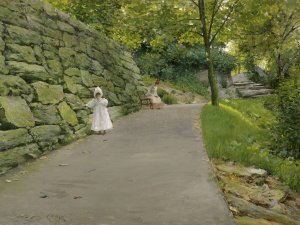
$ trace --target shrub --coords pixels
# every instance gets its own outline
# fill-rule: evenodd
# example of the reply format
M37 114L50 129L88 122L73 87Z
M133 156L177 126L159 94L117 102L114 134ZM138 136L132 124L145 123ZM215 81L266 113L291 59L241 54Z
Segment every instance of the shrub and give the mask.
M174 98L174 96L170 94L167 94L163 96L162 101L165 103L170 105L171 104L177 104L177 100L175 96Z
M300 160L300 88L295 82L287 81L280 86L277 92L277 109L276 113L277 121L274 125L271 130L272 139L271 144L271 148L274 153L283 157L292 157Z
M176 97L171 94L170 94L166 91L160 88L158 88L157 92L159 96L162 100L164 103L169 104L177 104L177 100Z
M221 79L221 87L223 88L227 88L228 86L228 84L227 79L223 79L225 78Z
M161 98L162 98L166 95L168 95L168 92L160 88L158 88L157 91L158 96Z

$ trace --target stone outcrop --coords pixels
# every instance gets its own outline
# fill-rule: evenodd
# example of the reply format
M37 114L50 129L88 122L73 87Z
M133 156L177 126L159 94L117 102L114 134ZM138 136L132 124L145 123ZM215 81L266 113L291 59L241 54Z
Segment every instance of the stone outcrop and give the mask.
M285 186L275 177L269 176L265 170L247 167L230 162L215 161L215 171L226 200L235 218L237 225L255 225L259 224L266 225L300 225L300 196Z
M109 111L113 119L125 113L138 110L140 106L139 94L145 91L138 68L134 62L131 55L115 42L100 34L86 25L55 9L51 5L39 0L0 0L0 174L31 158L35 158L47 150L50 150L84 136L89 132L91 111L84 107L85 103L93 97L93 90L96 86L100 86L109 102Z

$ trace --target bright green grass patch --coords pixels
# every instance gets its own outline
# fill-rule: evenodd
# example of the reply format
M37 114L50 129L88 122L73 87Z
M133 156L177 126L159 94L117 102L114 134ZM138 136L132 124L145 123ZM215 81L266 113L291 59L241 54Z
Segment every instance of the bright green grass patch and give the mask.
M250 99L224 100L221 103L229 106L237 110L254 123L258 126L264 128L265 128L269 125L274 122L275 118L275 117L272 112L264 107L264 102L270 97L263 97L265 98Z
M282 181L289 185L292 188L300 192L300 162L284 160L275 156L270 154L267 149L263 148L265 142L268 141L268 130L262 128L263 118L265 119L272 118L272 114L263 109L263 104L256 102L261 100L230 100L230 103L225 102L226 105L219 108L210 105L206 105L203 109L201 115L201 120L203 132L203 136L207 152L210 158L223 159L229 159L243 164L246 166L251 166L253 165L265 169L271 174L280 177ZM258 114L257 118L249 115L253 115L253 113ZM255 107L250 104L254 102ZM230 107L231 104L234 108Z
M198 81L193 78L181 78L180 80L172 81L162 81L162 83L172 88L179 90L183 92L192 92L192 93L201 95L207 98L209 97L208 93L205 87L202 86ZM156 79L146 75L143 75L143 79L145 86L148 86L153 85Z

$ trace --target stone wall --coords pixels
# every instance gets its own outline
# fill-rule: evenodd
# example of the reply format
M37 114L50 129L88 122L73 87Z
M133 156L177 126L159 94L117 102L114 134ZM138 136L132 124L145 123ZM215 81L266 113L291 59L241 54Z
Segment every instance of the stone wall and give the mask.
M215 75L218 82L219 86L225 88L224 86L229 87L233 85L233 81L231 75L231 71L227 72L229 73L220 72L216 70L215 71ZM198 71L197 75L199 82L205 86L205 87L209 87L208 72L208 70L204 70L199 72Z
M130 54L126 52L116 43L66 14L56 10L50 5L38 0L0 0L0 174L31 158L35 158L47 151L86 135L90 128L90 111L82 106L92 98L94 87L99 86L103 89L104 95L109 101L109 110L113 118L122 111L131 111L138 110L140 106L139 93L145 91L138 69Z

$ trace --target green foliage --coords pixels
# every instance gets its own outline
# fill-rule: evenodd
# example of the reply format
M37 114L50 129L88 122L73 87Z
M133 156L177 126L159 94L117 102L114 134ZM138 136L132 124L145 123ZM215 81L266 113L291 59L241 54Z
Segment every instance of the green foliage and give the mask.
M186 92L190 92L194 94L198 94L208 98L208 93L205 87L202 86L195 77L179 77L178 80L173 81L169 81L163 80L162 82L166 84L168 86L172 87L172 88L180 90L185 93ZM144 75L143 78L144 84L147 86L154 84L155 80L156 79L147 75ZM158 91L159 93L159 88Z
M162 99L163 102L170 105L173 104L177 104L177 100L176 97L175 97L171 94L166 94L168 95L164 95Z
M160 98L163 98L166 94L167 96L168 92L160 88L158 88L157 93Z
M239 55L252 55L265 64L266 68L272 76L267 81L271 83L271 85L277 87L281 80L291 77L291 68L294 63L300 57L299 45L298 41L299 37L300 17L299 11L300 9L300 0L290 1L264 0L259 1L255 0L250 0L242 3L238 13L235 18L233 26L231 30L236 37L232 36L232 38L237 45Z
M230 74L233 69L235 69L236 65L236 59L231 55L225 52L218 49L214 48L212 52L214 68L218 71L222 72L226 74Z
M272 134L271 148L274 153L280 156L285 157L292 157L300 160L300 84L293 81L287 81L281 85L277 92L277 110L276 112L277 122L271 130Z
M273 100L273 96L265 96L267 97L263 97L256 99L246 99L226 100L222 101L222 103L231 107L237 110L245 117L249 119L252 123L257 125L260 128L266 128L270 126L270 125L274 123L275 117L274 113L266 107L266 102L274 101Z
M268 130L260 128L264 121L264 120L268 118L268 111L262 107L264 100L260 100L254 99L247 104L247 100L232 100L228 102L222 102L231 107L221 107L219 108L208 105L203 108L201 115L201 120L203 131L203 135L206 148L208 155L212 158L216 158L235 161L239 162L247 166L256 166L260 168L265 169L272 175L276 175L284 182L294 189L300 192L300 169L299 165L300 161L291 161L280 158L271 154L268 150L263 147L268 139ZM274 118L269 111L270 120Z
M173 104L177 104L177 100L176 97L164 90L160 88L159 87L157 92L159 96L162 100L165 103L170 105Z
M204 89L197 80L196 75L197 71L208 69L205 60L205 54L204 47L200 45L194 46L187 46L173 43L168 45L159 52L158 52L153 49L140 50L135 56L135 60L141 70L141 74L147 74L161 79L167 81L178 83L182 82L182 86L190 86L189 88L198 93L204 94ZM236 61L232 56L214 47L213 52L215 69L228 74L235 66Z
M72 15L77 19L85 23L90 25L94 28L103 33L110 35L111 33L111 29L113 25L117 23L117 19L121 9L121 5L120 1L116 0L84 0L86 1L78 0L46 0L49 2L55 6L55 7Z
M221 83L222 88L227 88L228 86L228 84L227 79L223 79L222 78Z

